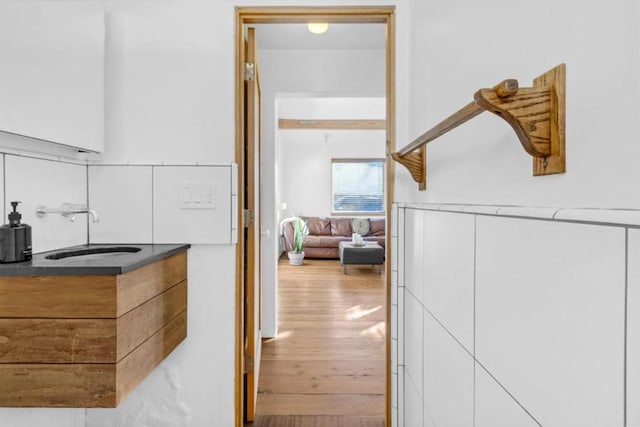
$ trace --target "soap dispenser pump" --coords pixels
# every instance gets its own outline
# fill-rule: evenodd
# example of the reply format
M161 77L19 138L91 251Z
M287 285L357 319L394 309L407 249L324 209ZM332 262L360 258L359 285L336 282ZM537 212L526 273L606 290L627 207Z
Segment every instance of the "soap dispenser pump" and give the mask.
M9 263L27 261L32 260L31 226L21 223L22 215L17 211L17 207L20 202L16 201L11 202L13 211L8 214L9 224L0 225L0 263Z

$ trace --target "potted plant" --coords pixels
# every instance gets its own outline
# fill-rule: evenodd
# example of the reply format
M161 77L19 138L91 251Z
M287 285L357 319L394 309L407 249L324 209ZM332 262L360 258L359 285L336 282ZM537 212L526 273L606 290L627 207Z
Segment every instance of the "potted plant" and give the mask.
M304 240L308 232L308 228L306 223L301 217L297 216L293 221L293 226L294 230L293 237L292 251L288 252L288 255L291 265L303 265L304 253L303 248L304 244Z

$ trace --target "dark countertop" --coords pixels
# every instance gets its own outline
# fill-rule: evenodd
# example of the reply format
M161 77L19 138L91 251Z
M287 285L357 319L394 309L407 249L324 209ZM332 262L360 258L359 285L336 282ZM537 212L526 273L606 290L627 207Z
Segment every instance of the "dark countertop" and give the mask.
M91 244L62 248L51 251L34 254L32 261L0 264L0 276L39 276L62 275L113 275L122 274L189 249L190 244ZM98 248L114 248L117 247L130 247L141 248L138 253L122 252L55 259L46 259L49 255L62 252L92 250Z

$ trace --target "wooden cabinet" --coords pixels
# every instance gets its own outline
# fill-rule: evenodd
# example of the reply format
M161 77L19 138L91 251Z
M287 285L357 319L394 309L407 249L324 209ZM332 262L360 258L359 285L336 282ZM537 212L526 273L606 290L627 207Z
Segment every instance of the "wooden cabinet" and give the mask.
M104 72L105 32L104 13L97 2L80 2L26 1L11 0L0 3L0 131L16 134L69 146L85 151L98 152L103 151L104 141Z
M124 274L110 275L0 277L0 406L25 407L115 407L175 348L187 337L187 255L185 251Z

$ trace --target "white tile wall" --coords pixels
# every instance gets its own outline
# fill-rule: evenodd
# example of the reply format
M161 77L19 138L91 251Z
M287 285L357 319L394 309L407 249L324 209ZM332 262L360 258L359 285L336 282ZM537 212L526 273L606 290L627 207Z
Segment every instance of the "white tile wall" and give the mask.
M230 166L154 166L153 171L153 229L154 243L227 244L231 244L231 232L232 226L231 185L232 175ZM182 209L182 182L204 181L214 185L215 209Z
M476 323L476 357L516 399L544 425L594 427L622 425L623 412L623 382L625 259L625 233L621 228L494 217L477 217Z
M398 426L405 426L404 418L405 412L405 379L404 366L398 366L398 384L397 388L398 400Z
M471 355L442 328L429 313L424 312L424 399L424 413L425 426L468 427L473 425L474 361Z
M640 362L640 319L640 230L636 229L630 229L628 239L628 281L627 346L627 426L634 427L640 426Z
M89 222L91 243L153 243L152 228L152 166L90 166L89 171L89 206L99 214L100 221L97 223Z
M421 396L411 379L407 378L404 383L404 424L400 424L403 426L410 427L423 427L423 413L424 415L423 402Z
M58 214L50 214L41 218L36 216L35 211L37 205L44 205L51 208L59 208L62 203L69 202L76 204L87 204L87 167L79 165L12 155L5 155L5 196L6 204L13 200L22 201L18 208L22 214L22 221L32 226L32 241L34 253L86 243L88 234L87 229L87 214L78 214L74 223Z
M407 338L404 342L404 360L406 377L413 382L415 388L418 392L421 398L423 394L423 330L423 307L410 292L406 292L404 309L405 311L405 335Z
M473 350L474 295L475 219L474 215L427 211L424 215L424 230L423 234L424 256L422 263L424 267L424 305L472 354Z
M424 278L423 267L423 256L424 238L423 234L424 220L424 212L416 209L405 209L405 222L404 224L405 230L411 230L405 233L404 254L404 263L403 267L404 273L404 284L411 293L421 302L423 301L423 282Z
M539 425L508 393L497 383L490 376L480 365L476 364L475 375L475 427L535 427Z

